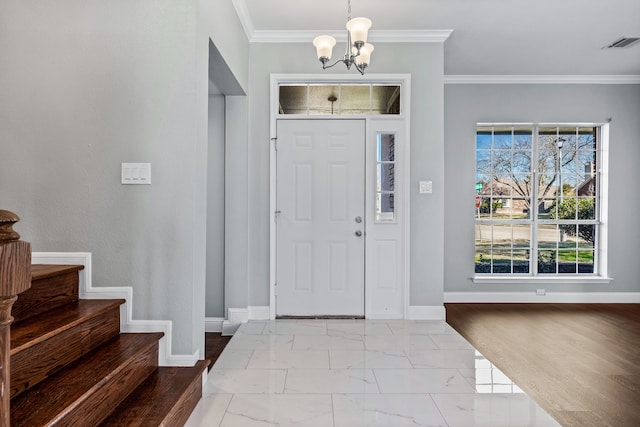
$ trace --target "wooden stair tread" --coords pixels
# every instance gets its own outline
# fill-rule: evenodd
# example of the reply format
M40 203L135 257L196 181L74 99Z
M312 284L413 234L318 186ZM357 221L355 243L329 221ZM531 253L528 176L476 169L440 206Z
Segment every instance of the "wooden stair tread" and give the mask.
M83 403L92 399L101 399L99 391L102 390L103 397L111 393L124 393L115 404L116 406L130 392L126 390L118 390L119 382L124 382L128 374L127 370L130 365L136 363L137 356L151 348L156 347L156 355L155 366L149 367L144 379L157 367L157 343L164 333L138 333L134 334L121 334L95 351L84 356L61 370L56 374L11 400L11 425L32 427L49 424L52 420L59 421L65 416L74 411L85 412L85 416L93 416L82 408ZM100 402L89 402L88 406L97 406ZM110 388L111 382L117 382Z
M189 417L202 394L202 375L208 365L209 360L200 360L192 367L160 367L143 383L135 390L115 409L110 417L105 420L102 426L138 426L151 427L165 425L183 425Z
M63 330L68 329L102 313L111 309L115 306L120 306L126 301L122 299L112 299L110 300L80 300L67 304L62 307L51 310L37 317L30 318L11 326L11 354L34 345Z
M61 274L76 271L80 271L84 269L84 265L61 265L39 264L32 264L31 268L32 276L32 281L38 280L55 276Z

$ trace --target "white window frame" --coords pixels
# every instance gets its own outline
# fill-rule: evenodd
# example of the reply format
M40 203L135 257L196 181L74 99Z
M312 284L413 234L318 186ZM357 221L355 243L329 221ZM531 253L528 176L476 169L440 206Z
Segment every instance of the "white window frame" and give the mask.
M597 127L599 131L599 137L597 149L598 163L597 167L598 181L598 186L596 207L597 211L597 234L594 245L594 273L581 274L549 273L539 274L531 271L527 274L483 273L473 273L472 282L480 284L501 283L515 283L519 284L528 283L592 283L597 284L608 283L613 279L608 276L608 195L609 135L609 123L477 123L476 128L480 127L531 126L533 130L533 138L534 142L532 159L537 159L537 148L538 129L544 127ZM531 234L531 254L530 265L537 265L537 227L540 223L537 217L537 204L535 200L530 214ZM538 174L537 164L533 163L531 173ZM478 151L474 139L474 158ZM474 255L475 253L475 236L474 238ZM538 191L532 191L533 196ZM474 225L478 221L474 219Z

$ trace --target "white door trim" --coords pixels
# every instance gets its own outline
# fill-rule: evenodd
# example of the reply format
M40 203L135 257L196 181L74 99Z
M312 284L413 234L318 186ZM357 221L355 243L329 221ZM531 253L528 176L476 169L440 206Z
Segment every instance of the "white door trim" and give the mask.
M368 132L370 120L382 122L386 120L402 120L404 124L405 145L402 155L404 166L401 176L402 191L404 199L401 203L404 213L402 235L403 260L401 265L402 273L403 313L399 317L408 318L409 312L410 254L410 171L409 167L410 153L410 84L411 76L407 74L369 74L364 77L359 75L329 74L271 74L270 79L270 210L269 218L270 224L270 247L269 308L270 318L275 320L276 314L276 224L275 220L276 202L276 153L277 119L294 119L298 118L313 119L326 119L326 116L307 116L291 115L283 116L279 115L278 96L279 83L355 83L396 84L401 86L401 115L388 115L337 116L332 118L366 118ZM369 317L366 311L365 316Z

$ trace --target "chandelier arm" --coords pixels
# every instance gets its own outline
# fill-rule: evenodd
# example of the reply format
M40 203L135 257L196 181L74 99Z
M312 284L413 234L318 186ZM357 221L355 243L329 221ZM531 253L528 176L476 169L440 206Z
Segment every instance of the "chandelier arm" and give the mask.
M366 66L365 64L359 65L356 63L354 63L355 67L360 74L363 75L365 74L365 70Z
M323 61L323 69L326 69L334 67L337 64L341 62L345 63L346 65L346 61L344 59L340 59L338 60L332 64L327 66L325 61L324 63Z

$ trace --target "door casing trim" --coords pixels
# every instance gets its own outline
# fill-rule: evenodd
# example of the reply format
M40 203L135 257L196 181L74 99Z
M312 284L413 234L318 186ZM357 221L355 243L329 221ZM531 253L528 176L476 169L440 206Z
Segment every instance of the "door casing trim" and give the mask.
M372 115L332 116L331 119L344 119L365 118L365 134L369 133L369 120L404 120L405 148L402 155L405 167L401 177L403 187L404 199L402 206L405 215L402 236L403 262L402 288L403 298L403 313L398 318L408 318L410 311L409 307L410 295L410 151L410 110L411 78L410 74L369 74L364 77L357 75L331 74L270 74L270 134L269 141L270 187L269 227L270 233L270 244L269 255L270 259L269 296L269 307L270 319L276 319L276 212L276 163L277 120L298 118L326 120L328 116L298 116L294 115L286 116L279 115L278 96L278 88L280 83L311 83L315 84L322 83L332 84L343 83L397 84L401 86L401 115ZM367 313L367 304L365 299L365 318L377 318Z

